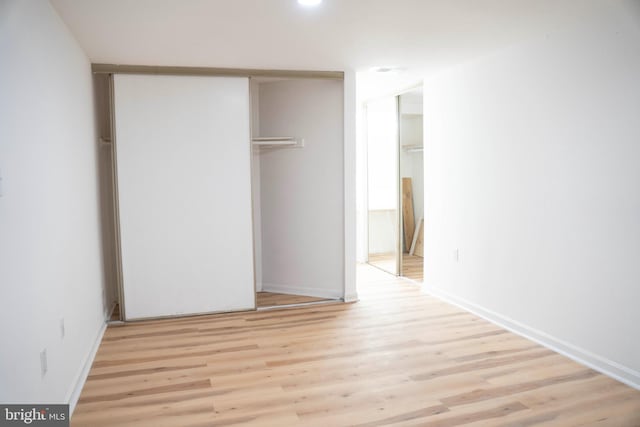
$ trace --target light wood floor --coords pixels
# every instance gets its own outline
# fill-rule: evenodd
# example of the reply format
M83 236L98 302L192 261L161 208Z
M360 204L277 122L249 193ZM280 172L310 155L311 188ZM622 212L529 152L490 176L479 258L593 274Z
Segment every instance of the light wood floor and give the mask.
M423 272L423 257L412 255L405 253L402 258L402 262L403 266L402 275L418 282L422 282L424 273Z
M285 294L268 292L259 292L256 294L257 298L257 307L261 308L268 307L285 305L310 303L314 302L331 301L331 299L312 297L306 296Z
M239 425L272 426L370 426L387 425L410 426L640 426L640 392L630 388L536 344L420 292L418 287L366 265L359 268L359 303L355 303L145 322L108 328L72 419L73 426L222 426Z
M368 258L370 264L392 274L395 274L396 270L396 253L391 253L389 254L369 254Z
M415 281L422 282L423 280L423 257L421 257L404 253L402 259L403 266L402 271L402 275ZM393 254L369 254L369 263L381 269L390 273L394 273L396 270L396 255L392 253Z

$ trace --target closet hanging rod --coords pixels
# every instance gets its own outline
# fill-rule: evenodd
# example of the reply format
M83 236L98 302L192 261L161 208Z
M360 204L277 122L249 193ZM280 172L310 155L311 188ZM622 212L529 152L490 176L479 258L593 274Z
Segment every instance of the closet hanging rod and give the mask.
M278 146L285 147L283 146L292 147L304 147L304 139L299 139L292 137L253 137L252 140L253 145L257 146L266 147L273 147Z

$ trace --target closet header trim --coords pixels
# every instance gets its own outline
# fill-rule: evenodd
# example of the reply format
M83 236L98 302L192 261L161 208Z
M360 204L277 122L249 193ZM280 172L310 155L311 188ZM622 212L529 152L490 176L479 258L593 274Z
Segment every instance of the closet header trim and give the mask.
M344 72L340 71L307 71L285 70L246 69L224 68L197 67L165 66L130 65L108 64L92 64L92 72L95 74L148 74L171 75L212 76L245 77L265 77L298 78L329 79L340 80L344 80Z

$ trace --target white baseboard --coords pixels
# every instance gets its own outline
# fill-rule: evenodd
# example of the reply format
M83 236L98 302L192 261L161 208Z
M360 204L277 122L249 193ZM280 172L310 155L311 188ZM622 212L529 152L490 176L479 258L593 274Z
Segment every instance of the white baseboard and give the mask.
M266 292L289 294L332 299L343 299L342 291L338 290L323 288L316 288L300 286L291 286L269 283L263 283L262 290Z
M452 304L483 318L488 321L546 347L575 361L634 388L640 390L640 372L598 355L579 347L516 321L493 311L434 287L425 285L422 289L425 293Z
M94 343L89 353L85 359L84 364L75 382L74 386L66 400L69 404L69 416L71 417L74 411L87 378L96 355L107 327L106 321L99 330Z
M354 294L348 294L344 296L343 300L348 303L357 302L359 299L357 293L352 293Z

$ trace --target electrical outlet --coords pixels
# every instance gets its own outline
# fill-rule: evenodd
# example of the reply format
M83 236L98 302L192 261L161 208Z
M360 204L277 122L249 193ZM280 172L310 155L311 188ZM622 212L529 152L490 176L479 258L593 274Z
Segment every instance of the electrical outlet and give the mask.
M64 339L65 335L65 320L66 319L62 318L60 320L60 329L61 339Z
M47 361L47 353L46 348L40 352L41 373L41 377L45 376L48 370Z
M456 248L453 253L453 257L455 262L459 262L459 249Z

